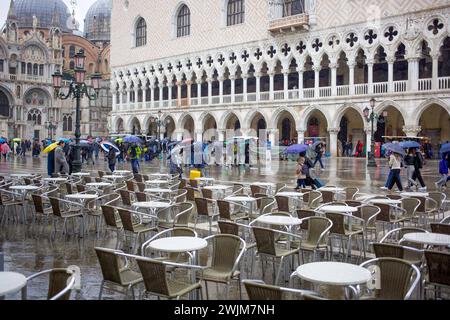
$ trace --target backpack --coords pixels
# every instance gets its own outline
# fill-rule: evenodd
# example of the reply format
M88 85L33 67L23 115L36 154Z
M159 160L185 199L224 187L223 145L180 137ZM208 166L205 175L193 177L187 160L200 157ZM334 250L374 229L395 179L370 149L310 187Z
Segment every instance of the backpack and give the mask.
M135 147L132 147L130 153L130 155L132 159L136 158L137 154L136 149Z

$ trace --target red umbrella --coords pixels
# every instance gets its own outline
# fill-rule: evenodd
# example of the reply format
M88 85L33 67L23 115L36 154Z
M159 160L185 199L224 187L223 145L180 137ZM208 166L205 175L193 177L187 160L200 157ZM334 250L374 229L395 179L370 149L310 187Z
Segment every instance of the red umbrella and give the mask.
M191 138L187 138L183 140L182 141L181 143L183 144L190 143L194 140Z

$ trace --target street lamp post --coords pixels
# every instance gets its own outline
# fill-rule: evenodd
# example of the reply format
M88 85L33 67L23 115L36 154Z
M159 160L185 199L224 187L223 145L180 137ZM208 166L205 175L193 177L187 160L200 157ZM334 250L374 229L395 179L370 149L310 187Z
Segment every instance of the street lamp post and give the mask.
M88 87L85 81L85 76L86 72L84 68L85 60L84 50L81 49L75 56L75 80L72 80L69 86L69 90L67 94L60 92L62 81L62 73L58 70L52 75L53 79L53 86L56 93L56 97L62 100L66 100L70 98L76 99L76 114L75 133L74 160L72 164L72 171L76 173L81 171L80 142L81 133L80 128L81 115L80 102L85 95L90 100L96 100L99 92L101 75L98 73L91 74L91 84L95 91L95 93L91 95L88 91Z
M379 122L380 123L384 123L384 118L387 114L386 110L383 113L383 118L379 115L374 112L374 109L376 101L373 97L370 101L371 111L370 109L366 107L363 111L366 121L371 123L371 150L368 156L368 161L367 166L370 167L377 167L377 165L375 159L375 135L374 124Z
M51 119L45 123L47 124L46 128L48 131L48 138L51 140L53 140L53 136L54 130L55 130L57 129L57 125L52 123L52 119Z

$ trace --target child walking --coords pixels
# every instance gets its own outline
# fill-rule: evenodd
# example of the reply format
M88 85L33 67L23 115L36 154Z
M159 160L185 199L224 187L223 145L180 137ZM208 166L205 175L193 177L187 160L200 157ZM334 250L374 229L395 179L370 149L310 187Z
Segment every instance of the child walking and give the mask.
M306 164L305 163L305 158L303 157L299 157L299 158L297 161L297 166L296 170L297 178L297 185L296 190L300 189L302 186L302 188L306 188L306 177L305 170L307 170L308 169Z

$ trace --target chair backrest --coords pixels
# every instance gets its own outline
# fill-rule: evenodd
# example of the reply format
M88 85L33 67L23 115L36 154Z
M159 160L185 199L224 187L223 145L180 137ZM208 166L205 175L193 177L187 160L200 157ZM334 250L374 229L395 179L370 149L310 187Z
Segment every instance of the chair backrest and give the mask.
M102 205L101 207L103 216L105 221L106 225L109 226L117 228L118 227L116 218L115 209L114 207L107 205Z
M346 234L345 229L345 220L344 222L345 215L343 214L335 213L331 213L327 212L325 217L331 220L333 224L331 230L329 231L333 234L345 235Z
M149 199L147 199L147 195L143 192L135 192L136 200L139 202L145 202Z
M242 245L244 245L242 239L235 235L225 234L217 234L212 236L213 248L213 252L212 256L211 267L215 269L221 270L221 272L232 272L236 264L236 261L239 256L240 250Z
M174 225L177 226L185 226L187 227L192 218L194 212L193 211L194 206L192 203L188 202L180 202L182 203L177 203L178 211L178 213L174 219Z
M404 254L403 253L403 246L394 244L380 243L372 243L374 250L375 256L378 258L383 257L387 257L403 259Z
M85 184L90 183L92 182L92 178L88 176L84 176L83 179L83 180Z
M231 220L231 207L229 202L225 200L217 200L217 204L219 212L219 217L222 219L227 220Z
M244 185L235 183L234 185L233 183L233 187L232 192L234 194L243 194L244 190Z
M275 196L275 198L277 203L278 211L286 212L290 212L289 203L289 198L285 196Z
M225 221L219 220L218 223L219 229L221 234L229 234L237 236L239 236L239 228L238 224L234 223L235 222Z
M415 214L417 210L420 205L420 201L418 199L414 198L405 198L401 199L401 206L404 210L405 208L405 216L409 217L413 217Z
M146 258L135 258L138 265L143 278L146 291L160 295L166 296L170 296L169 286L167 282L166 273L166 265L162 262L157 260Z
M71 183L67 182L66 183L65 181L64 186L65 184L66 194L73 194L73 188Z
M44 214L44 207L42 199L42 196L34 194L31 194L36 214L37 213Z
M172 227L171 236L174 237L197 237L197 233L193 229L182 227L174 227L173 229Z
M390 212L391 208L390 205L386 204L376 203L374 205L380 208L380 213L378 214L376 219L377 221L390 222Z
M190 186L194 188L198 188L199 184L198 186L198 180L192 179L190 179L189 182Z
M375 294L378 299L385 300L399 300L408 299L420 280L420 273L417 267L410 263L401 259L384 257L382 258L378 258L367 261L360 265L363 267L367 267L371 265L378 265L380 272L380 289L376 289ZM415 278L412 278L413 274Z
M131 192L127 190L118 190L121 197L121 198L123 205L130 206L132 205L131 196Z
M363 203L361 201L351 200L345 200L345 203L349 206L354 207L358 207L362 205Z
M253 226L252 227L252 228L255 238L257 246L258 253L266 254L270 255L274 255L276 254L275 243L275 231L270 229Z
M134 232L133 221L132 217L132 213L128 210L120 208L118 208L118 212L123 226L123 229L130 232Z
M418 209L417 207L417 212L419 212L424 213L426 209L426 197L422 196L416 196L411 198L415 198L419 200L420 202Z
M327 237L333 224L333 223L330 219L323 217L319 217L315 216L313 217L305 218L304 222L308 222L308 230L307 241L310 243L318 243L320 240L320 244L326 244L328 240Z
M106 173L105 171L98 170L98 175L100 178L104 178L102 177L107 174Z
M321 195L322 195L322 199L323 203L329 203L334 201L334 192L330 191L320 191Z
M206 198L202 198L196 197L195 200L196 207L197 209L197 213L198 215L202 215L209 216L208 204L208 200Z
M187 183L186 179L182 179L181 178L180 183L178 187L180 189L185 189L187 185Z
M76 184L77 192L82 193L80 192L85 192L86 190L86 189L85 185L80 184Z
M425 250L424 255L425 255L426 263L428 271L429 282L441 285L450 286L450 268L449 270L450 262L450 253L446 252L442 252Z
M187 192L186 197L188 201L195 201L196 193L196 189L191 187L186 187Z
M257 197L255 196L257 193L264 194L265 194L265 189L264 189L257 185L250 185L250 187L251 193L253 197Z
M444 193L438 192L429 192L429 198L433 199L437 204L437 208L441 209L443 204L443 202L446 198L446 195Z
M213 191L208 189L202 188L201 189L202 197L205 198L210 199L214 199L213 196Z
M260 204L259 211L260 209L260 214L264 214L272 212L275 207L276 201L271 197L266 197L268 196L261 198L258 200Z
M256 282L244 281L244 285L249 298L249 300L282 300L283 296L283 292L279 287Z
M367 223L366 226L369 227L374 227L376 226L375 221L376 223L376 216L380 213L381 209L379 207L372 205L362 205L358 207L358 211L353 214L354 216L362 219Z
M353 200L355 196L359 191L359 188L355 187L347 187L345 188L344 188L346 196L345 200Z
M385 196L388 198L394 200L401 200L403 197L400 195L393 194L389 194Z
M431 231L434 233L438 233L443 234L450 235L450 226L449 224L437 223L430 223Z
M47 299L50 299L55 296L67 287L67 280L73 275L69 273L68 274L67 269L55 269L50 272L49 277L49 286L47 294ZM61 297L57 300L70 300L71 290L67 292Z
M31 179L29 178L25 178L23 179L26 186L27 185L31 185L33 183Z
M147 188L146 187L145 183L139 182L136 183L136 184L139 191L140 192L145 192L143 191Z
M313 217L317 214L316 213L314 210L306 209L298 209L297 211L297 215L299 219L305 219L305 218ZM300 226L300 228L304 230L308 230L309 226L309 222L308 219L304 220Z
M284 183L276 183L275 193L277 193L285 189L288 186Z
M310 191L308 195L308 207L311 209L317 208L319 205L322 198L322 193L319 191L312 190L314 191Z
M122 281L120 273L120 269L122 268L120 257L116 253L116 251L112 249L96 247L95 249L96 253L101 269L104 280L112 282L121 285Z
M60 217L62 216L61 211L60 204L60 200L58 198L50 197L49 198L49 199L52 209L54 215Z
M389 239L392 243L392 241L396 243L403 238L404 235L408 233L427 232L425 229L414 227L401 227L403 228L398 228L391 230L387 233L385 235L380 241L380 243L390 242L389 241Z
M134 181L130 180L126 180L125 182L126 184L127 190L133 192L135 191L135 185Z

